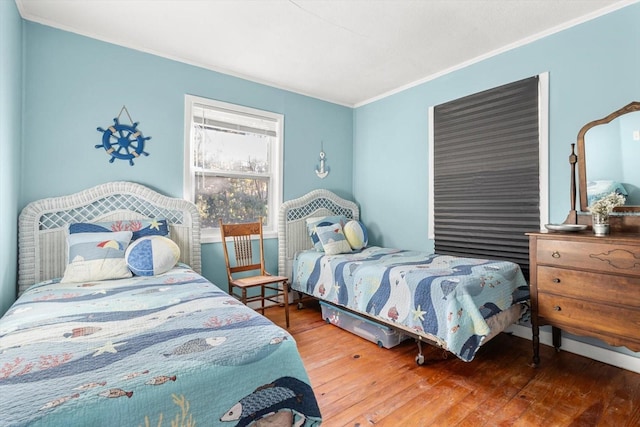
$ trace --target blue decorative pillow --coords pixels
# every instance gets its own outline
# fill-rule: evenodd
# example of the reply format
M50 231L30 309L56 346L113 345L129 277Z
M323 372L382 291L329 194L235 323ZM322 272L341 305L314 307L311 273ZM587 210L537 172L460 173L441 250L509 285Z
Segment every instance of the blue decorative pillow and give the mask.
M358 250L362 249L366 247L368 243L368 235L367 231L365 227L360 221L354 220L350 220L344 225L343 230L345 236L350 246L354 250Z
M86 223L77 223L69 225L69 234L83 233L104 232L131 231L133 234L132 240L136 240L142 237L151 235L168 236L169 232L168 223L166 219L156 218L150 218L148 219L124 220L120 220L108 222Z
M168 238L161 236L147 236L139 239L132 243L127 249L125 255L126 262L129 268L135 275L142 276L152 276L164 273L174 267L178 261L180 256L180 250L177 244Z
M316 232L316 226L326 226L338 223L342 226L347 222L346 217L342 215L336 216L328 216L307 218L306 222L308 233L311 238L313 245L316 250L321 252L324 251L323 246Z
M68 250L68 264L61 282L65 283L72 282L83 282L115 279L131 277L131 273L125 261L125 251L131 240L132 231L122 231L120 232L94 233L81 233L69 234L67 238Z
M322 244L324 251L327 255L333 255L343 253L348 253L352 252L351 247L347 241L340 223L336 223L328 226L316 226L316 233Z

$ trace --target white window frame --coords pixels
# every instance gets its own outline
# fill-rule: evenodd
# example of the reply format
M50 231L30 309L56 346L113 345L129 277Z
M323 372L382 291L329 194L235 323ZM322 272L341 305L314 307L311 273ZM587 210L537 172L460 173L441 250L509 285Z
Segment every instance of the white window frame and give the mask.
M192 202L195 202L195 172L193 166L194 162L191 133L192 111L194 104L199 104L216 109L220 109L241 114L260 116L277 122L275 142L271 145L270 157L271 161L271 170L268 207L269 214L267 223L263 227L263 234L265 238L277 238L278 222L277 218L279 209L282 203L283 185L283 143L284 115L280 114L191 95L185 95L184 167L183 192L183 198ZM221 242L220 232L218 228L202 228L201 239L203 243Z

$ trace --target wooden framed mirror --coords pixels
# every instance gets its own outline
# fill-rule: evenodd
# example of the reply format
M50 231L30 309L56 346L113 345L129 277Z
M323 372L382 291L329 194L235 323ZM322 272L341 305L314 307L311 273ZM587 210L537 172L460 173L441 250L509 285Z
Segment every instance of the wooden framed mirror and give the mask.
M594 201L612 191L617 191L625 195L627 201L624 206L616 207L613 213L619 215L613 226L616 230L640 231L640 169L637 165L640 158L640 102L634 101L602 118L588 123L581 128L577 137L577 154L571 153L570 162L573 170L576 161L578 166L578 189L579 211L575 210L576 183L572 181L575 173L572 169L571 210L567 222L572 223L590 224L591 215L587 207Z
M577 139L578 184L580 207L580 212L588 212L588 206L598 198L616 190L625 195L627 200L624 206L615 209L621 212L640 212L640 169L637 165L640 158L640 102L632 102L603 118L588 123L580 129Z

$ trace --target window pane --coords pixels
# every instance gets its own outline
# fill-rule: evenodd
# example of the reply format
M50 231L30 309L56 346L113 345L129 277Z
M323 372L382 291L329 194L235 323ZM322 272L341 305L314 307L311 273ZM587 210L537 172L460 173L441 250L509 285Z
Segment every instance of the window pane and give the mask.
M218 219L222 218L224 223L249 222L255 220L259 217L267 217L268 211L268 198L269 178L233 178L198 175L196 179L196 188L195 201L201 215L203 228L219 228Z
M270 146L272 138L268 136L245 133L241 133L203 127L198 125L194 125L193 133L194 137L194 162L196 167L212 170L246 173L270 173L269 159Z

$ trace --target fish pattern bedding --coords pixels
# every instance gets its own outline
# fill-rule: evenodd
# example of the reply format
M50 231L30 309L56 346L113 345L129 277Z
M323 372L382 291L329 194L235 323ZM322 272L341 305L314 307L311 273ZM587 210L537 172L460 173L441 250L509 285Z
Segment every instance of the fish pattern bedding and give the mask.
M131 425L136 426L244 426L258 423L268 414L291 419L289 425L314 426L321 422L319 409L293 338L284 330L230 296L182 263L165 273L156 276L83 283L61 283L56 279L33 285L14 304L0 321L0 419L3 426Z
M330 255L314 250L308 250L297 253L293 265L292 289L372 317L387 324L391 324L417 335L425 335L464 361L471 361L485 338L491 331L485 319L529 299L528 286L519 266L512 262L465 258L378 247L374 246L348 254Z

